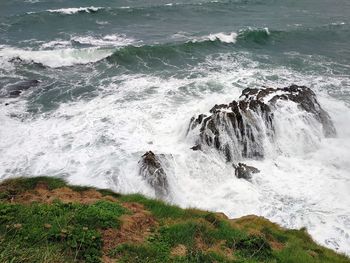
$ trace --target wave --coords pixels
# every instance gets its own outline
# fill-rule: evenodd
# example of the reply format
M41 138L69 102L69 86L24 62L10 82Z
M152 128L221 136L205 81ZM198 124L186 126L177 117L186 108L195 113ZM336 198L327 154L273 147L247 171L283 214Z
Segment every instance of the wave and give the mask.
M99 37L95 36L73 36L68 40L58 39L43 43L40 41L35 42L41 46L38 46L39 50L29 50L6 46L4 45L0 46L0 59L2 64L7 64L13 61L19 61L27 63L37 63L48 67L55 68L59 67L72 66L76 64L85 64L99 61L111 55L117 47L127 46L137 42L135 39L127 37L122 34L111 34Z
M62 40L52 40L54 41L50 41L42 44L41 47L45 49L48 48L63 48L71 45L71 42L70 41Z
M55 9L50 9L46 10L47 12L54 13L58 13L68 15L79 13L94 13L100 10L104 9L104 7L97 7L91 6L89 7L69 8Z
M126 46L140 42L123 34L111 34L107 35L94 36L90 35L77 35L71 36L69 40L63 39L57 39L47 42L33 40L29 42L32 44L39 44L41 49L59 49L78 46L79 47L83 46L100 47L117 47Z
M110 34L102 37L86 36L78 36L72 37L71 41L80 44L84 45L101 46L113 46L117 47L130 45L136 42L135 39L124 36L126 35L120 34Z
M49 9L43 12L55 13L70 15L80 13L95 13L102 10L107 10L113 13L117 12L119 13L123 11L123 10L128 13L151 12L159 12L160 9L168 10L172 10L175 8L191 8L206 7L213 8L217 6L223 6L238 5L242 4L245 5L250 4L254 4L259 1L236 0L234 1L222 1L212 0L214 1L192 2L178 2L147 5L124 6L112 7L97 7L93 6L87 7L71 7L55 9ZM44 11L38 11L34 12L28 12L25 14L36 14L41 13Z
M267 45L274 45L275 47L283 50L285 44L292 40L319 39L326 41L334 41L334 37L338 35L343 38L345 30L339 31L331 31L335 33L329 36L329 31L327 27L320 27L316 29L307 29L287 31L270 30L267 28L250 28L241 30L237 32L224 32L214 33L199 37L182 36L174 42L159 44L141 44L142 42L121 34L108 35L102 36L72 36L70 41L64 40L56 40L41 44L39 48L44 50L35 51L33 50L24 50L13 48L4 48L0 50L0 57L10 58L20 58L21 60L40 63L45 66L56 67L71 66L75 64L84 64L107 59L108 62L126 66L133 65L141 65L149 67L155 66L173 65L173 62L178 65L186 64L199 58L204 58L207 54L214 53L225 53L234 49L260 48ZM54 48L56 50L45 50Z
M261 44L267 41L270 37L271 36L275 36L280 35L282 31L272 31L271 33L269 29L265 27L265 28L260 29L256 29L250 28L249 29L240 31L239 36L239 40L243 42L250 42L259 43Z
M223 43L236 43L236 41L238 34L234 32L232 32L228 34L220 32L221 33L214 34L210 34L210 35L203 38L205 41L205 39L209 39L211 41L215 41L217 40Z
M244 44L248 42L262 44L267 41L268 41L272 33L266 28L262 29L253 29L243 30L238 33L233 32L229 33L224 33L222 32L196 38L185 42L171 43L156 45L126 46L115 51L112 55L107 58L107 61L119 63L119 64L132 63L136 62L141 59L142 61L153 59L167 60L178 56L183 58L188 57L189 54L196 54L200 55L202 51L208 50L216 52L225 49L234 47L234 44Z
M19 59L22 61L30 63L39 63L44 66L55 68L59 67L72 66L76 64L84 64L97 62L106 59L110 62L121 64L130 64L135 63L140 59L153 59L157 60L162 59L169 59L181 57L198 52L199 55L204 49L213 49L229 47L243 36L232 31L231 33L222 33L212 34L185 42L155 45L135 45L136 41L123 35L116 34L112 35L107 35L99 38L91 36L78 36L72 37L70 41L64 40L54 40L40 45L43 50L27 50L4 46L0 50L0 57L4 60L10 61L14 59ZM88 48L74 48L73 44L93 46Z
M107 57L113 53L113 49L89 48L76 49L70 48L65 49L47 50L41 50L37 51L20 49L9 47L5 47L0 50L0 60L8 61L17 60L24 61L30 63L36 63L53 68L68 66L72 66L76 64L84 64L96 62L102 59Z

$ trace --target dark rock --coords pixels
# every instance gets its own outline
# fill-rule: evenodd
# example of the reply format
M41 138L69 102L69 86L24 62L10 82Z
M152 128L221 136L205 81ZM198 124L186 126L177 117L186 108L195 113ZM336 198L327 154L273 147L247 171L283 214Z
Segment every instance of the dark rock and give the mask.
M140 165L140 174L155 190L156 197L161 198L165 197L168 193L168 183L166 174L162 166L160 159L164 158L164 155L156 155L151 151L147 151L142 157L139 163Z
M191 149L194 151L202 150L201 149L201 145L196 145L190 148Z
M275 89L271 88L261 89L244 89L240 98L248 102L253 102L257 101L262 102L266 105L275 105L278 100L289 100L295 102L299 107L307 112L312 113L318 121L322 124L323 128L324 135L327 137L332 137L336 135L336 131L328 113L322 109L316 98L316 94L309 88L305 86L292 85L289 87ZM271 95L271 98L267 99L265 98Z
M251 179L252 175L252 174L259 173L260 171L260 170L252 166L249 166L243 163L238 163L238 165L233 165L235 169L235 176L238 178L246 179L247 180Z
M335 136L336 132L329 115L323 110L317 100L314 92L310 89L304 86L293 85L289 87L273 89L275 88L254 89L248 88L243 90L239 99L228 104L215 105L210 111L211 115L209 116L202 114L196 118L192 118L189 127L188 132L199 132L198 139L194 148L198 148L204 145L214 148L225 155L227 161L238 160L242 158L249 158L260 159L264 157L264 139L273 140L275 132L274 125L274 112L278 107L277 102L283 100L289 100L295 102L299 108L314 115L315 119L322 124L324 135L327 137Z

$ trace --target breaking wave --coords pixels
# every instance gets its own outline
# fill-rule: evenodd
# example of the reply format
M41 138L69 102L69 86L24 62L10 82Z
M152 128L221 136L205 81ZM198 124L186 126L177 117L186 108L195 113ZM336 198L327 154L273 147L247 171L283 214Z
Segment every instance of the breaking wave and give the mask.
M58 13L68 15L70 15L78 13L95 13L100 10L104 9L104 7L99 7L89 6L91 7L86 7L70 8L52 9L48 9L47 11L51 13Z
M113 53L113 49L87 48L77 49L69 48L65 49L45 50L41 50L37 51L20 49L9 47L4 48L0 49L0 59L6 61L18 60L23 61L29 63L38 63L50 67L55 68L67 66L72 66L76 64L85 64L99 61L102 59L107 57Z

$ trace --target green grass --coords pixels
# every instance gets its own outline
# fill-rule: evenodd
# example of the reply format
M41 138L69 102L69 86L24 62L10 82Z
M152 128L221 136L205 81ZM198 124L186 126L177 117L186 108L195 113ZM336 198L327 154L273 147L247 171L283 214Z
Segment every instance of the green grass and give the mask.
M116 262L141 263L161 263L165 262L184 263L228 262L253 263L263 262L270 263L350 263L349 258L316 244L304 229L298 230L287 230L260 217L245 217L232 221L214 213L192 209L183 209L179 207L167 204L161 201L148 199L138 194L130 195L119 195L109 190L94 189L104 196L109 195L115 198L118 202L107 201L103 199L92 204L72 203L63 203L58 200L51 204L39 203L24 204L11 202L12 198L28 190L35 195L35 187L39 184L44 184L50 190L68 186L74 191L81 192L95 188L80 186L70 186L62 179L47 177L37 177L35 178L19 178L4 181L0 186L0 262L24 262L28 263L45 262L49 263L62 262L100 262L103 255L114 258ZM102 230L111 228L120 229L122 222L121 215L132 215L132 213L121 206L123 202L133 202L143 205L145 209L149 211L157 222L149 228L151 232L142 243L125 243L117 245L104 254L103 247ZM175 249L179 247L185 248L185 252L174 254Z
M126 202L134 202L139 203L145 206L158 220L171 219L181 219L185 220L186 219L199 217L204 213L193 209L183 209L177 206L167 204L162 201L149 199L139 194L134 194L130 195L125 195L120 197L119 200Z
M0 202L0 235L1 239L0 258L0 262L38 262L36 258L31 259L32 255L29 253L22 253L30 250L47 251L55 251L55 253L46 253L51 257L56 254L61 255L65 260L61 262L77 259L87 262L100 262L102 243L101 236L98 230L112 227L117 228L120 223L118 218L127 211L116 203L105 201L99 201L92 205L74 204L65 204L58 201L51 204L46 204L34 203L30 205L12 204ZM18 250L12 250L13 243L17 246Z
M62 187L67 186L66 182L63 179L54 177L47 177L42 176L38 177L28 178L22 177L16 178L3 181L0 186L0 200L11 200L11 198L26 191L31 191L36 187L39 182L45 182L45 183L50 191L51 190Z
M220 263L225 263L234 262L222 256L212 252L204 253L199 250L193 250L188 252L186 256L170 256L169 251L165 248L155 244L137 245L125 244L117 247L111 254L113 256L119 255L118 262L123 263L163 263L167 262L176 263L211 263L215 262Z

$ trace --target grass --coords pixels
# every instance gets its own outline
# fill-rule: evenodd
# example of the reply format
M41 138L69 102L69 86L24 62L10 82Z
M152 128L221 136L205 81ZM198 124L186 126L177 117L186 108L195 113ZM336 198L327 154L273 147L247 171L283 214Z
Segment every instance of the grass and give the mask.
M183 220L191 218L198 217L204 213L193 209L183 209L177 206L167 204L159 200L155 200L149 199L139 194L134 194L130 195L125 195L120 197L119 199L124 202L134 202L139 203L143 205L159 220L174 219L174 220L179 219Z
M114 202L104 201L98 201L92 204L68 203L63 203L58 200L51 204L37 203L28 204L30 205L5 202L27 191L33 192L37 184L44 183L50 191L51 190L68 186L62 179L43 177L37 177L35 178L21 178L5 181L0 185L1 192L0 201L0 262L73 262L79 260L86 262L99 262L102 255L102 243L100 230L110 228L118 228L120 225L119 217L128 211L119 204ZM89 190L88 188L74 187L74 191L82 191ZM38 250L40 253L33 252Z
M126 211L118 204L106 201L99 201L92 205L74 204L65 204L58 201L51 204L46 204L34 203L30 205L26 205L5 203L0 203L0 232L2 249L0 249L0 262L34 262L25 257L21 251L24 250L53 251L69 262L68 258L83 260L86 262L100 262L102 243L100 232L97 230L112 227L119 228L119 223L118 218ZM14 243L20 250L11 251ZM22 256L25 260L21 260ZM52 253L49 254L51 258Z
M218 214L192 209L182 209L176 206L166 204L162 201L148 199L140 195L120 195L111 191L79 186L70 186L64 180L48 177L38 177L34 178L19 178L4 181L0 186L0 262L84 262L93 263L108 258L108 262L153 263L173 262L178 263L226 262L307 263L350 263L349 258L316 244L304 229L298 230L286 230L261 217L249 216L234 220L229 220ZM68 187L77 192L96 190L104 196L114 197L106 199L101 198L89 204L79 202L65 203L58 199L50 203L31 202L23 203L19 197L27 191L35 195L37 184L45 184L48 190ZM141 230L143 221L136 221L146 214L151 214L155 222L151 227L146 225L147 234L141 241L117 243L108 249L104 248L106 240L103 232L112 229L118 233L124 224L130 224L133 214L122 205L136 203L149 212L139 211L135 223L137 228L126 235L133 235Z

